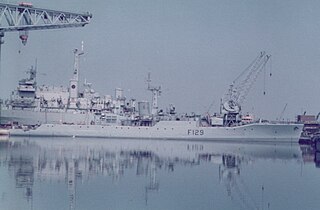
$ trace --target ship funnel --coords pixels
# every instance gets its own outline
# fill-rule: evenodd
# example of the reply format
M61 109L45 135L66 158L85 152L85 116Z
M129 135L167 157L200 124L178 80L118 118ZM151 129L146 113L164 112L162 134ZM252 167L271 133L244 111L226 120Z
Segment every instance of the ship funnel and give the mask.
M144 117L146 117L150 115L150 105L148 101L140 101L142 102L138 102L138 110L139 116L143 118Z

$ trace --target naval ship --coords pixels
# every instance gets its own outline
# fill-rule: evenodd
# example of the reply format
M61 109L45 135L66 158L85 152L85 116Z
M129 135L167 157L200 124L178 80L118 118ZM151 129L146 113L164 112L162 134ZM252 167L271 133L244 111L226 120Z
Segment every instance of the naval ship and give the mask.
M113 138L158 139L197 140L207 140L211 141L224 140L251 141L273 141L298 142L303 126L302 124L261 121L255 121L250 115L241 115L241 107L246 95L269 59L269 55L262 51L245 71L240 76L246 75L244 79L239 82L239 77L233 82L227 94L221 102L220 113L200 115L192 114L178 114L174 105L170 105L166 110L158 108L158 98L161 93L161 86L152 86L149 73L147 81L148 85L147 90L152 92L151 106L148 101L138 101L134 99L126 100L122 88L116 88L114 96L108 95L102 97L92 88L92 84L85 81L81 92L79 86L79 57L84 54L83 49L74 49L74 62L73 75L69 82L69 88L42 86L37 86L36 79L37 69L32 67L28 72L29 78L21 80L17 89L1 107L1 124L11 124L10 135L15 136L45 136L68 137L90 137Z

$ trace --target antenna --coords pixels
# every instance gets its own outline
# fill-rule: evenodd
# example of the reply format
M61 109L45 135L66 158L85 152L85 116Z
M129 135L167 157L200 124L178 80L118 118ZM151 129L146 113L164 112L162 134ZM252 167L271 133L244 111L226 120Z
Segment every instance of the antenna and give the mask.
M37 66L37 59L36 57L35 62L34 73L33 71L35 82L36 82Z
M37 57L35 60L35 70L37 70Z
M151 87L150 88L151 79L151 74L152 73L148 72L147 80L148 86L148 91Z
M84 41L81 41L81 52L84 52Z
M281 120L286 109L288 104L286 103L279 117L279 120Z

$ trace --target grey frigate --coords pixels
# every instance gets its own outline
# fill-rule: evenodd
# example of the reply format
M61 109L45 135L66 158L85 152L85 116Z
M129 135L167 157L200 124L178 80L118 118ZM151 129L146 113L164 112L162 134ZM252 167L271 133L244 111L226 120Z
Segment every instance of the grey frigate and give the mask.
M270 57L265 52L261 52L245 71L240 76L246 75L240 82L235 80L221 103L220 113L203 115L189 114L177 114L175 107L171 105L165 110L158 108L158 98L161 93L161 86L152 86L149 74L148 81L148 90L152 92L151 104L147 101L137 101L133 99L127 101L122 88L116 88L114 96L108 95L101 97L92 87L91 83L84 82L84 90L79 92L79 58L83 54L83 50L74 49L74 64L73 75L69 82L69 88L57 87L37 86L36 79L36 68L31 68L29 72L29 78L21 80L17 89L1 108L1 122L6 124L11 123L13 128L8 131L12 136L36 136L81 137L122 138L149 139L199 140L207 140L211 141L224 140L251 141L271 141L298 142L303 126L302 124L290 123L284 123L255 120L249 115L241 115L241 105L250 89Z

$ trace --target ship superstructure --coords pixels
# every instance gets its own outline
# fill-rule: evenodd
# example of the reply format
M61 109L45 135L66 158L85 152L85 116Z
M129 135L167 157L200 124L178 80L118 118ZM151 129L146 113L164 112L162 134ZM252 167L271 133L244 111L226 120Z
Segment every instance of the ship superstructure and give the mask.
M117 125L140 126L152 126L162 120L170 120L195 118L195 116L183 116L177 117L175 106L171 104L167 110L159 109L158 104L158 98L161 93L161 86L155 86L151 84L151 77L148 73L147 85L147 90L152 93L152 101L138 101L135 98L127 99L122 88L115 88L114 95L101 95L93 89L92 84L85 79L82 87L80 87L81 82L79 79L80 68L79 67L80 58L84 53L82 45L81 50L74 49L74 59L73 72L68 87L43 85L38 86L36 81L37 69L37 65L33 66L27 72L30 77L20 80L17 89L12 92L10 99L5 101L2 105L1 110L1 124L14 125L37 126L43 124L62 124L85 125Z
M134 119L140 115L148 115L140 117L150 121L149 102L138 102L140 110L136 110L136 100L134 99L127 101L122 88L116 88L114 96L108 95L102 96L92 88L92 84L85 80L83 87L83 91L80 91L79 70L79 64L80 56L84 54L83 49L74 49L74 63L73 74L68 87L58 86L50 86L46 85L38 86L36 80L37 68L32 66L28 72L29 76L28 78L20 80L17 89L13 91L9 99L4 102L1 107L1 124L25 125L30 126L39 125L45 123L83 124L120 123L121 119L125 124L126 119Z

